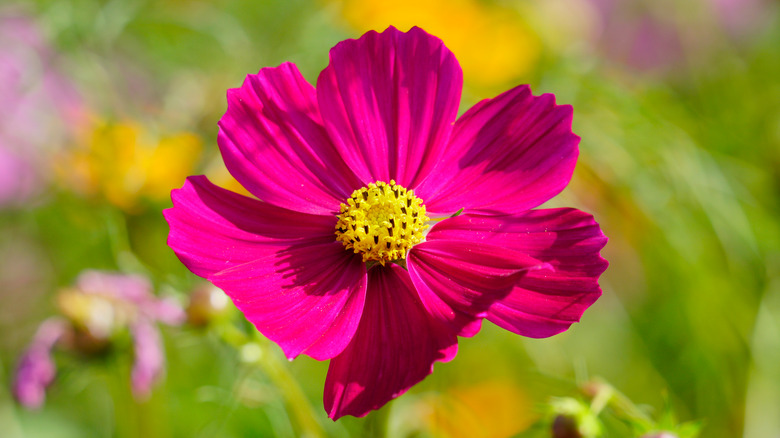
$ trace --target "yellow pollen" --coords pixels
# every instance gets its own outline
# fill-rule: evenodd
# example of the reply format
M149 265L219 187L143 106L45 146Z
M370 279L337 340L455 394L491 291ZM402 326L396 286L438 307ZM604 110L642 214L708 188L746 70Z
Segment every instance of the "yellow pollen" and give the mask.
M423 240L423 233L428 226L429 219L421 199L416 197L413 190L408 191L403 187L395 184L393 179L388 183L378 181L353 192L347 203L341 204L335 233L338 241L342 242L347 249L353 249L355 253L361 253L364 262L374 261L383 264L405 258L410 248Z

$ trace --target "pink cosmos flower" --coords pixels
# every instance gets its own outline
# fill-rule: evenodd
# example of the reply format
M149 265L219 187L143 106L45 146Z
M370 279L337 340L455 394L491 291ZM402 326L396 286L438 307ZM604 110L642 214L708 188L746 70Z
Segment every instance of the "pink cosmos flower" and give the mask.
M143 399L149 396L153 386L162 376L165 364L164 349L157 322L175 326L183 323L186 317L183 309L176 303L168 299L160 299L152 294L152 286L146 278L136 275L117 274L90 270L81 274L77 281L78 292L86 296L108 298L111 307L101 309L97 305L85 326L91 333L99 338L101 330L106 337L119 328L129 328L133 343L134 361L131 372L131 387L136 398ZM106 320L107 312L114 316Z
M78 277L75 288L62 291L58 297L59 305L65 318L53 317L43 322L30 345L20 359L13 384L13 393L19 403L28 408L39 408L44 402L46 388L55 380L56 368L51 354L58 343L87 354L103 351L118 332L129 329L133 342L134 361L131 373L131 386L134 396L139 399L146 398L163 373L165 361L163 346L157 322L178 326L184 321L185 315L183 309L172 301L155 297L152 293L152 286L146 278L137 275L133 275L87 270Z
M241 87L227 92L228 110L220 121L218 143L229 171L257 200L220 189L202 176L190 177L181 189L172 191L173 207L163 212L170 226L169 244L187 268L224 290L260 332L278 344L289 359L304 353L318 360L331 359L324 392L325 409L333 420L345 415L363 416L398 396L432 372L434 361L450 361L456 354L458 336L474 336L485 319L523 336L546 337L566 330L601 295L597 279L608 264L598 255L607 240L591 216L575 209L533 209L556 195L568 184L577 160L579 138L571 132L572 107L556 105L552 95L533 96L524 85L477 104L456 120L463 78L455 57L440 40L415 27L405 33L391 27L382 33L369 32L357 40L342 41L330 51L330 61L313 88L290 62L249 75Z

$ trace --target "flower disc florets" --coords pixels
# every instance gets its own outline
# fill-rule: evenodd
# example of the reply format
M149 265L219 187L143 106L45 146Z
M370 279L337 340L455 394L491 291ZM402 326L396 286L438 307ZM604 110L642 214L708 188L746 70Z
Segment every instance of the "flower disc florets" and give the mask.
M347 249L354 249L354 253L361 253L364 262L377 261L383 265L387 262L404 259L410 248L423 240L423 233L428 226L429 219L421 199L415 196L413 190L408 191L391 179L389 183L378 181L353 192L347 203L341 203L336 230L337 240L342 242Z

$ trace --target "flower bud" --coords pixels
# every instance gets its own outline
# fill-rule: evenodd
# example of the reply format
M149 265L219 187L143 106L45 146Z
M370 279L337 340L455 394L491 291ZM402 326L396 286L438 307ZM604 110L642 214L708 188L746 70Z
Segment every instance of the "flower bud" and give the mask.
M550 404L555 415L554 419L551 425L551 430L553 438L594 438L601 435L601 423L596 415L587 404L579 400L572 398L557 398L552 400Z
M204 283L200 285L191 293L189 302L186 310L187 320L192 326L203 327L215 320L224 317L229 314L231 310L230 301L222 290L208 283Z
M578 429L577 421L573 416L565 415L557 415L553 421L551 430L553 438L583 438Z

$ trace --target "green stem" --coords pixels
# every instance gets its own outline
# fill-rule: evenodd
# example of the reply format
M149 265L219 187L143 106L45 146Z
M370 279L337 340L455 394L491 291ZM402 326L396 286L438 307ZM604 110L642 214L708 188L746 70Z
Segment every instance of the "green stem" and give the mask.
M137 436L141 436L141 425L137 403L132 398L125 368L115 363L114 366L109 367L104 376L114 409L113 427L116 434L117 438L129 438Z
M608 383L602 382L598 382L598 391L593 396L591 403L591 411L598 416L604 407L609 406L619 418L629 419L640 424L646 428L652 428L653 422L649 416L635 405L631 400Z
M0 387L0 422L3 426L3 432L8 434L9 438L23 438L23 432L20 424L16 416L16 408L11 397L10 391L6 392L4 388ZM3 381L7 381L2 364L0 360L0 378Z
M362 436L377 438L383 438L387 436L387 432L389 419L390 406L389 404L384 407L376 411L371 412L366 419Z
M119 269L126 272L134 272L145 273L146 269L133 252L131 248L127 220L123 212L114 209L108 208L104 210L105 214L111 250L116 264Z
M243 361L249 365L258 366L279 389L286 399L287 404L300 430L300 437L324 437L325 433L312 407L298 383L288 368L286 359L282 358L272 347L268 340L257 334L252 338L231 324L225 324L218 327L218 333L225 342L237 348L241 355Z

